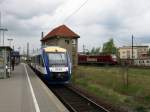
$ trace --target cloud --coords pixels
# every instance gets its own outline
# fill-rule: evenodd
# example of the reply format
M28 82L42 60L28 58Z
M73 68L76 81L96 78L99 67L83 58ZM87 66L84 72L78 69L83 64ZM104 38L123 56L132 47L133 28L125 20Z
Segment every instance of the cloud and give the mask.
M33 17L34 16L40 16L46 14L52 14L59 5L63 3L63 0L52 1L46 0L10 0L12 1L8 0L5 0L5 2L3 2L2 7L6 12L8 14L16 16L19 19L28 19ZM5 8L6 7L8 8Z
M76 10L86 1L84 0L54 0L12 0L0 0L0 8L3 12L3 25L9 29L8 36L13 34L16 39L18 44L22 43L24 44L31 39L33 41L29 42L35 47L40 47L40 34L43 30L45 34L49 32L53 28L62 24L66 24L68 26L74 31L80 35L79 44L79 49L81 52L83 44L85 44L87 48L91 49L91 48L96 46L100 46L110 38L114 38L115 42L117 46L126 45L130 45L131 37L132 33L135 37L139 37L143 38L137 43L143 43L150 42L150 35L149 31L150 27L150 0L125 0L127 1L119 0L89 0L80 10ZM23 41L19 43L18 39Z
M0 9L2 13L2 25L8 29L9 31L4 34L6 34L5 39L6 44L8 44L7 42L7 38L14 38L16 46L20 46L19 44L23 45L25 46L27 42L29 42L34 45L34 47L38 48L40 47L40 43L41 33L46 26L47 28L49 23L50 24L51 23L51 19L56 9L66 1L60 0L55 1L43 0L20 0L5 0L0 2ZM37 45L35 45L35 40ZM30 40L34 40L34 41L30 41Z
M110 38L114 38L115 41L118 47L119 46L126 44L124 43L129 43L128 45L130 44L131 38L132 33L133 35L143 37L143 41L140 42L142 43L147 42L150 38L150 32L149 34L150 24L149 20L150 18L150 2L147 0L138 0L140 1L134 0L127 0L125 1L115 0L112 2L108 0L101 0L99 1L91 1L76 14L71 18L66 23L73 27L77 25L76 30L80 29L81 26L82 28L83 29L79 31L81 38L85 38L84 39L80 39L82 44L83 43L87 43L86 44L89 49L92 46L89 46L90 44L94 46L102 45L104 41L106 41ZM100 26L92 29L92 26L95 24ZM91 35L95 38L91 41L90 42ZM118 37L121 41L121 43L117 41ZM97 32L97 35L94 35L93 32ZM87 27L91 27L90 31ZM81 31L86 33L84 34L80 32ZM88 40L90 41L86 42L84 42Z

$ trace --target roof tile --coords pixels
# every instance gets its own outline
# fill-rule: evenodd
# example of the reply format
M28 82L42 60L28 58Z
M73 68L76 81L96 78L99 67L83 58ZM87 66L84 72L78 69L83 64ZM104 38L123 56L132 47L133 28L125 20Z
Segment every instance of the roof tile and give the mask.
M75 33L65 25L60 25L62 26L57 27L51 31L44 37L40 40L42 41L47 40L47 39L52 37L59 36L69 38L80 38L78 37L80 36Z

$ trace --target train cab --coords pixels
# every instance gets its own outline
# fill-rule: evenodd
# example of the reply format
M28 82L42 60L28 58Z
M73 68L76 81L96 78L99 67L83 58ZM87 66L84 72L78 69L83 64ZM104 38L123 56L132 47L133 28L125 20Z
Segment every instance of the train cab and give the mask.
M41 75L48 83L53 84L64 83L68 83L71 77L71 63L69 55L66 49L58 47L45 47L47 48L42 48L40 52L41 53L39 53L31 58L31 66L39 72L41 73Z

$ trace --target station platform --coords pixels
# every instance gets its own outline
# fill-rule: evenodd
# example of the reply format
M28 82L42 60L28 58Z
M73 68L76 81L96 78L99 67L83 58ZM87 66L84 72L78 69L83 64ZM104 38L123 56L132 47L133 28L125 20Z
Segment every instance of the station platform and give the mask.
M21 65L15 66L15 70L12 73L10 78L4 79L0 79L0 112L69 112L66 108L56 97L45 85L36 75L31 69L28 65L24 64L19 64Z

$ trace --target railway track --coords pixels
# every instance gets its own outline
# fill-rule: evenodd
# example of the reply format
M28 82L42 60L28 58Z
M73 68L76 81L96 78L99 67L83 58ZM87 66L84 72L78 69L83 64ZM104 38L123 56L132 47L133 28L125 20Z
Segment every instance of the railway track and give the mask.
M50 85L44 80L43 79L35 70L34 71L39 77L49 88L61 101L68 109L71 112L110 112L110 111L99 105L94 102L82 94L76 91L69 86L61 85ZM33 69L32 66L31 68Z
M109 111L101 106L98 105L94 102L89 99L83 95L79 93L71 88L67 86L51 86L49 87L54 94L58 97L69 110L69 111L74 112L109 112Z

